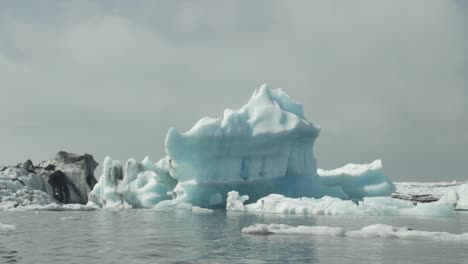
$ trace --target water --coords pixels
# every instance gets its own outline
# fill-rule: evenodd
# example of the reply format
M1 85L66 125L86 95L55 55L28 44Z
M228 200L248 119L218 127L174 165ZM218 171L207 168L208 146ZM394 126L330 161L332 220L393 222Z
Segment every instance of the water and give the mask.
M130 210L121 212L102 211L80 212L22 212L0 211L0 223L17 225L14 231L0 231L0 262L41 263L226 263L413 263L465 263L468 258L468 243L369 238L282 236L277 235L263 236L246 235L241 233L241 228L256 223L283 223L291 225L318 225L341 226L347 229L357 229L367 225L381 223L399 226L406 225L418 230L443 231L454 233L468 232L468 213L460 212L453 218L395 217L349 217L327 216L310 217L281 215L234 214L218 211L212 214L199 215L184 211L171 211L157 212L146 210Z

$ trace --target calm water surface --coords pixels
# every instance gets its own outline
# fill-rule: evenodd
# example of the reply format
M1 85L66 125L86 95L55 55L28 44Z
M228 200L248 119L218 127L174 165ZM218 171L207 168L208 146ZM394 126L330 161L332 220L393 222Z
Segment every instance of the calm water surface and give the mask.
M292 225L318 225L339 226L349 229L357 229L370 224L383 223L399 226L406 225L418 230L443 231L454 233L468 232L468 213L460 212L453 218L395 217L371 217L307 216L240 214L234 214L218 211L212 214L194 214L184 211L167 211L131 210L118 212L104 211L78 212L22 212L0 211L0 223L17 225L14 231L0 231L0 262L41 263L226 263L413 263L468 263L468 243L367 238L288 236L271 235L267 236L244 235L240 232L243 227L256 223L282 223Z

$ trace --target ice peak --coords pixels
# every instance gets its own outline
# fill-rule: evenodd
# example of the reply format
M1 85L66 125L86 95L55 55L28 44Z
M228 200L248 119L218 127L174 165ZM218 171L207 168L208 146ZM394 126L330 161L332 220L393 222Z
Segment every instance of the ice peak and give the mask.
M252 96L252 97L267 98L271 99L272 89L267 85L269 84L265 83L261 85L260 88L256 89L255 90Z
M261 87L255 90L247 105L246 106L250 108L262 107L277 104L282 110L293 114L297 116L302 119L306 119L305 118L303 111L302 105L296 102L287 94L280 88L276 89L271 89L266 82Z

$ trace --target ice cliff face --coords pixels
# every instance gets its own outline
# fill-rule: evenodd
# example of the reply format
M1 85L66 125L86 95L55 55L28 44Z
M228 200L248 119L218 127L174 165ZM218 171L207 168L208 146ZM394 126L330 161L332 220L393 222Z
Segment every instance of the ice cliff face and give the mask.
M313 152L313 144L320 130L307 120L304 116L302 106L294 101L280 89L272 91L264 84L260 89L255 91L247 105L238 110L227 109L221 118L204 118L197 122L192 129L185 133L180 133L172 128L168 132L165 144L170 163L169 170L171 176L181 181L191 180L215 182L238 181L247 181L276 178L286 176L295 176L314 175L317 168Z

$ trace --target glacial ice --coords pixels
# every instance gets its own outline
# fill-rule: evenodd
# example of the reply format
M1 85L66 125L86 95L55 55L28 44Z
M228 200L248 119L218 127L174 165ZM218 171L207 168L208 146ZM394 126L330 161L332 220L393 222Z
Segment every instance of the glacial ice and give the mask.
M468 210L468 183L464 182L457 182L455 181L450 183L446 182L427 183L415 182L396 182L396 191L391 195L395 198L414 201L434 201L442 199L454 204L456 209L461 210Z
M256 90L247 104L238 110L227 109L221 118L203 118L186 133L181 133L172 128L168 132L165 144L168 175L179 181L174 189L176 200L208 207L222 207L228 191L237 190L248 195L254 200L272 193L278 193L293 197L309 196L318 197L329 195L344 198L349 198L340 188L321 185L316 174L317 169L313 149L313 144L319 133L319 129L305 118L302 107L280 89L272 90L265 85Z
M11 224L6 224L0 223L0 231L11 231L16 229L16 226Z
M164 180L160 178L156 172L156 166L147 157L142 163L138 163L135 159L129 159L126 163L124 169L119 161L112 160L110 157L106 157L103 164L103 173L98 182L89 195L89 205L96 205L103 208L149 208L153 207L160 201L171 199L171 196L169 196L167 187L163 184Z
M301 198L291 198L276 194L271 194L251 204L243 204L250 199L247 195L240 195L235 191L228 192L226 210L232 212L274 213L279 214L319 215L362 215L385 216L427 216L446 217L453 216L454 209L453 204L443 199L439 201L431 203L420 203L416 205L409 201L400 200L389 197L366 197L356 203L350 200L344 200L337 198L325 196L319 199L303 197Z
M460 209L468 210L468 184L463 184L456 192L457 199L456 203L456 207Z
M15 166L0 167L0 210L47 210L53 207L53 210L69 210L72 208L77 208L84 209L79 205L71 205L73 203L78 203L83 204L87 202L88 194L96 181L94 178L94 170L98 164L91 155L87 154L81 155L60 151L53 159L34 165L32 161L28 160ZM69 205L58 204L64 203Z
M326 170L318 169L317 173L322 184L328 186L340 186L347 195L352 199L360 199L364 197L383 196L390 196L395 190L395 186L389 178L383 174L382 165L381 160L376 160L369 164L348 164L343 167L328 171Z
M22 207L34 205L41 206L53 203L55 202L48 194L37 189L50 187L44 181L42 177L38 175L30 173L21 168L8 168L0 173L0 209L11 209L20 206Z
M277 234L278 235L299 235L322 236L344 236L346 232L343 228L339 227L319 226L301 226L295 227L283 224L269 224L271 225L263 224L255 224L250 226L249 226L242 229L242 233L246 234L263 235Z
M453 206L445 200L437 203L415 205L411 202L376 196L389 196L396 188L389 178L384 175L380 159L365 165L352 164L330 171L317 169L317 163L313 153L313 144L319 133L319 128L307 120L303 112L302 106L294 101L280 89L273 90L264 85L255 91L246 105L237 110L226 109L221 118L202 118L188 131L183 134L172 128L168 131L165 143L166 157L155 163L148 158L139 163L134 159L129 159L124 166L119 162L107 157L104 162L103 174L89 196L89 205L105 208L153 208L157 210L165 210L169 208L208 212L196 208L225 208L229 211L250 211L271 213L323 214L416 215L446 216L453 214ZM248 198L253 204L244 205ZM356 203L350 200L361 200Z
M347 231L343 228L339 227L321 226L298 226L296 227L283 224L272 224L268 225L264 224L255 224L242 229L242 233L246 234L261 235L270 235L274 234L279 235L293 235L316 236L335 236L350 237L373 238L395 239L414 240L434 240L439 241L468 242L468 233L456 234L445 232L437 232L414 230L407 227L398 227L382 224L377 224L364 227L359 230L355 230Z
M165 143L166 157L154 164L148 158L139 163L131 158L124 167L117 161L106 158L103 165L103 175L89 196L90 203L109 208L116 207L151 208L161 201L175 198L176 202L189 203L198 206L212 208L223 208L229 191L236 190L249 195L253 199L260 198L271 193L278 193L293 197L309 196L318 197L329 195L346 199L350 197L338 186L325 186L321 184L317 175L316 161L313 152L313 144L320 130L305 118L301 105L295 102L280 89L272 90L265 85L256 90L247 104L238 110L225 110L222 118L203 118L191 129L185 133L180 133L173 128L168 131Z
M460 208L468 208L468 184L459 187L454 185L435 194L440 201L432 203L413 205L413 202L388 198L395 191L404 198L406 192L410 197L417 196L420 190L400 184L396 188L390 179L384 175L381 161L377 160L369 164L349 164L333 170L318 169L313 150L314 143L319 134L319 128L306 119L302 107L280 89L273 90L264 85L255 91L246 105L237 110L226 109L221 118L202 118L188 131L182 134L172 127L168 132L165 143L166 156L154 164L148 157L139 162L132 158L123 164L106 156L103 166L103 173L96 185L91 181L92 191L88 193L88 205L68 204L57 204L51 196L55 191L45 182L45 178L18 167L0 168L0 209L39 210L93 210L99 208L113 209L150 208L157 210L189 210L195 213L212 213L211 208L225 208L229 211L298 214L410 215L448 216L453 214L453 204ZM97 164L93 159L88 167L75 164L69 168L60 168L72 174L79 174L74 184L87 192L90 178ZM72 194L71 201L83 201L82 197ZM247 199L255 203L246 205ZM55 164L63 162L56 158ZM427 191L435 190L430 186Z

